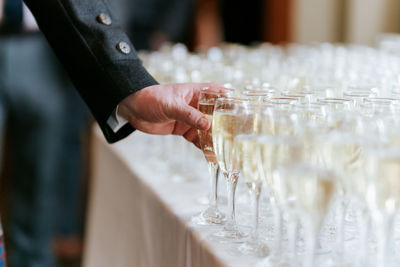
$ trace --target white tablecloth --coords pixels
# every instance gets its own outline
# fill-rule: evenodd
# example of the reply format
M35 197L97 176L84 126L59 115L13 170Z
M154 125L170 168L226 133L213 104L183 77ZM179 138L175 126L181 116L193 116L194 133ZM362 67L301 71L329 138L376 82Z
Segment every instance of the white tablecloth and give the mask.
M119 267L144 266L148 267L181 266L253 266L257 259L241 256L236 256L232 253L237 245L229 244L222 244L210 241L208 236L220 228L214 228L193 226L190 222L189 218L207 207L199 203L198 199L207 194L209 190L207 169L204 159L199 158L198 164L188 163L184 153L179 161L182 166L192 164L196 172L200 166L203 170L203 175L187 182L175 182L176 178L168 171L162 159L152 156L162 142L170 137L149 136L136 132L114 145L107 144L97 127L94 132L92 173L87 230L84 261L83 267ZM179 152L171 145L170 155L179 159ZM220 185L225 185L223 180ZM184 149L196 149L187 147ZM161 148L166 149L165 145Z

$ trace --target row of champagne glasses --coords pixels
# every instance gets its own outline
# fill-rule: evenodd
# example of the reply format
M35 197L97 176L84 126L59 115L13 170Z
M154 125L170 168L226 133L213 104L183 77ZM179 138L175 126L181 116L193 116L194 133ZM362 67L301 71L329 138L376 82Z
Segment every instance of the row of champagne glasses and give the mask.
M208 225L225 225L213 235L213 240L240 242L239 249L242 253L268 257L260 265L287 261L291 263L300 255L306 267L315 263L313 255L329 252L333 261L342 265L396 266L395 235L395 218L398 208L398 156L396 152L400 141L399 112L399 57L384 51L366 47L323 44L309 46L291 45L286 48L268 45L250 48L234 45L227 45L212 49L205 53L191 54L181 45L176 46L145 56L145 63L157 78L164 82L209 81L223 83L238 90L203 93L205 107L200 107L213 121L213 128L206 133L201 133L203 149L210 166L212 191L209 208L195 219L196 223ZM235 223L235 192L237 179L243 179L249 186L254 211L253 230L250 234ZM264 194L274 214L274 242L268 242L257 230L259 197ZM219 167L224 174L228 187L228 215L226 219L217 206L217 180ZM345 244L354 241L359 248L349 262L348 251ZM318 240L309 237L321 227L323 218L326 222L321 230L327 229ZM236 95L234 99L217 99ZM329 216L324 216L330 203ZM297 243L303 244L300 250Z
M230 85L240 90L251 87L259 88L265 86L273 87L280 93L286 90L293 91L300 91L307 87L329 97L343 97L345 91L364 89L371 89L377 97L395 97L399 92L399 81L400 63L398 59L399 55L391 53L386 50L354 45L335 45L327 43L322 44L277 46L269 44L263 44L251 47L247 47L234 44L227 44L212 48L208 50L190 54L184 45L165 46L159 51L148 54L141 53L146 68L161 82L203 82L207 81Z
M304 104L298 99L285 97L279 98L266 98L262 100L249 97L244 93L242 97L215 98L212 137L213 148L216 156L216 160L223 171L228 183L229 222L218 235L235 242L242 242L245 235L237 227L234 220L234 193L239 171L248 184L253 201L254 219L253 230L247 242L240 246L239 250L246 254L264 256L269 254L269 249L265 242L259 237L257 229L258 201L262 183L273 192L269 197L273 206L278 212L277 219L279 232L274 248L275 254L267 260L281 260L282 224L286 217L297 217L299 209L310 222L304 225L315 225L308 228L309 236L315 235L321 226L331 198L338 197L344 206L348 205L348 199L354 200L361 195L370 212L382 209L382 205L378 208L374 207L381 201L387 201L388 195L377 188L385 181L379 181L377 172L384 165L373 154L364 152L369 149L373 151L385 151L388 144L382 140L374 141L366 134L362 133L371 118L367 116L359 118L353 114L346 116L346 112L356 108L353 102L348 99L318 99L317 103ZM337 226L338 243L334 250L339 254L336 260L342 261L340 247L345 242L339 238L342 225ZM307 264L311 264L314 249L317 243L308 244ZM385 247L388 235L384 233L381 237L386 240L378 247ZM364 165L372 157L375 164ZM380 199L371 199L371 194L374 196L383 195ZM285 182L283 178L291 180L293 182ZM308 242L317 238L307 238ZM387 253L378 251L377 255ZM394 106L397 101L391 100ZM339 220L343 220L343 213Z

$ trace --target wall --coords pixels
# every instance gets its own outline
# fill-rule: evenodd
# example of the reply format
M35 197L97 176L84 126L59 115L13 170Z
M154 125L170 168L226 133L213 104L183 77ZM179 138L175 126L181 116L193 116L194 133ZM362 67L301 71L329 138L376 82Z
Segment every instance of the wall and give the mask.
M400 0L294 0L292 7L293 20L292 21L292 41L302 43L309 43L314 41L325 42L342 42L369 45L375 45L378 34L384 32L400 32Z
M308 43L316 41L321 42L335 42L340 41L341 35L341 22L343 15L342 8L342 0L294 0L292 6L292 11L293 16L292 23L292 41L300 43Z

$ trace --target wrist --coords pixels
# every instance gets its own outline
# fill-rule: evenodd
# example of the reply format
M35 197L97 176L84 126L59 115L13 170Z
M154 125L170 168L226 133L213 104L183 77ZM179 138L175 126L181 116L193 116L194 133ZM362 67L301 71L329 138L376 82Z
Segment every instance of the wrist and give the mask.
M134 117L134 106L133 104L135 96L138 93L136 92L135 92L123 99L117 107L116 114L118 116L129 122L131 122L133 117Z

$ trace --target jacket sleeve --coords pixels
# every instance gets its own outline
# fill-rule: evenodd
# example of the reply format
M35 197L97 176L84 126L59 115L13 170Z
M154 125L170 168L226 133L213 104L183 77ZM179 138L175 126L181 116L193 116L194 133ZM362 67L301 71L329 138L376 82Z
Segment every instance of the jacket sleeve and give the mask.
M100 126L108 142L115 142L129 135L134 129L128 124L115 133L106 122L108 118L119 103L127 96L146 87L157 83L153 78L144 68L126 34L122 31L117 18L113 16L111 11L105 0L24 0L34 15L40 28L69 74L76 87ZM112 18L105 23L99 18L99 14L104 14ZM124 46L121 50L121 42L125 42Z

